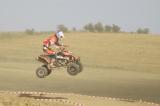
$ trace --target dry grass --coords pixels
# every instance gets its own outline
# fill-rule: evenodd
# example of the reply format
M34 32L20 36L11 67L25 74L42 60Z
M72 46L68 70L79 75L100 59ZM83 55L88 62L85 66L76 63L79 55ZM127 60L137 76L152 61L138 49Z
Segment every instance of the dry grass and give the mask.
M78 55L80 55L84 61L84 65L85 64L89 66L105 67L116 68L124 70L138 71L153 72L159 72L160 66L160 60L159 62L160 54L160 37L158 36L145 35L127 34L109 34L103 33L105 34L93 33L69 33L67 34L66 35L66 40L65 38L66 43L70 45L70 49ZM43 40L46 36L40 35L29 36L23 35L17 35L18 37L13 38L14 34L10 40L11 33L8 38L4 39L2 39L0 43L1 47L0 53L6 53L0 56L1 60L13 60L17 59L17 61L24 60L31 62L33 61L33 56L35 57L39 54L41 53L41 44Z

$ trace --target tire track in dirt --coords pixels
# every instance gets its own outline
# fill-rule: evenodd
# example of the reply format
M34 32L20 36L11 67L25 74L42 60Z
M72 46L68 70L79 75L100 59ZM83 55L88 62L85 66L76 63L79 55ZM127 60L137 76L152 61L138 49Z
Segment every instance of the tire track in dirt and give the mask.
M81 97L85 96L90 98L93 99L107 100L116 101L132 102L137 102L149 105L156 106L160 106L160 104L155 103L151 102L148 102L140 100L127 99L121 98L115 98L107 97L93 96L83 95L71 93L54 93L44 92L40 92L32 91L34 92L28 91L0 91L0 94L4 93L5 94L17 95L15 96L20 97L32 98L37 101L50 102L56 102L64 104L68 104L76 106L87 106L83 103L81 103L72 101L65 97L63 96L70 96Z

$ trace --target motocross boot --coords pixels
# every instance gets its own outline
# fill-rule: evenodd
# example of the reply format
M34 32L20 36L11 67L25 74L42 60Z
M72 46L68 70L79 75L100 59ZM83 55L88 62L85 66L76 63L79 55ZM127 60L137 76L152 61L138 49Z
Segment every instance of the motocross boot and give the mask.
M54 65L55 61L55 59L53 57L50 61L49 65L51 68L55 68L57 66Z

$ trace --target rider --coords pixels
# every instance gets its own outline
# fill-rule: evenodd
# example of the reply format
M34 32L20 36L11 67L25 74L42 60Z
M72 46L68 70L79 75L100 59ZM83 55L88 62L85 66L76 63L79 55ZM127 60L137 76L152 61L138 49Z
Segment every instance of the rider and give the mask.
M54 63L55 59L57 56L56 55L56 51L51 48L52 46L56 46L54 47L59 48L63 46L64 45L59 42L63 39L61 38L64 38L64 33L61 31L57 31L57 32L53 34L49 37L43 41L43 51L45 54L46 55L47 55L51 58L49 62L51 66L52 65L54 65L51 63Z

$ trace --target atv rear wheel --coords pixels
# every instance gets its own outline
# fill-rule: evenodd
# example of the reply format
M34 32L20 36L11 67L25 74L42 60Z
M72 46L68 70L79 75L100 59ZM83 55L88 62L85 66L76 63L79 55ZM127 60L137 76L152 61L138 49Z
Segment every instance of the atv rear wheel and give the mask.
M69 74L73 76L77 75L78 74L80 69L79 70L79 66L75 63L70 63L67 68L68 75Z
M48 71L46 76L50 75L52 71L49 69L47 65L42 65L43 68L44 66L47 70Z
M44 66L39 67L36 71L36 73L37 77L42 78L46 77L48 74L48 69Z

